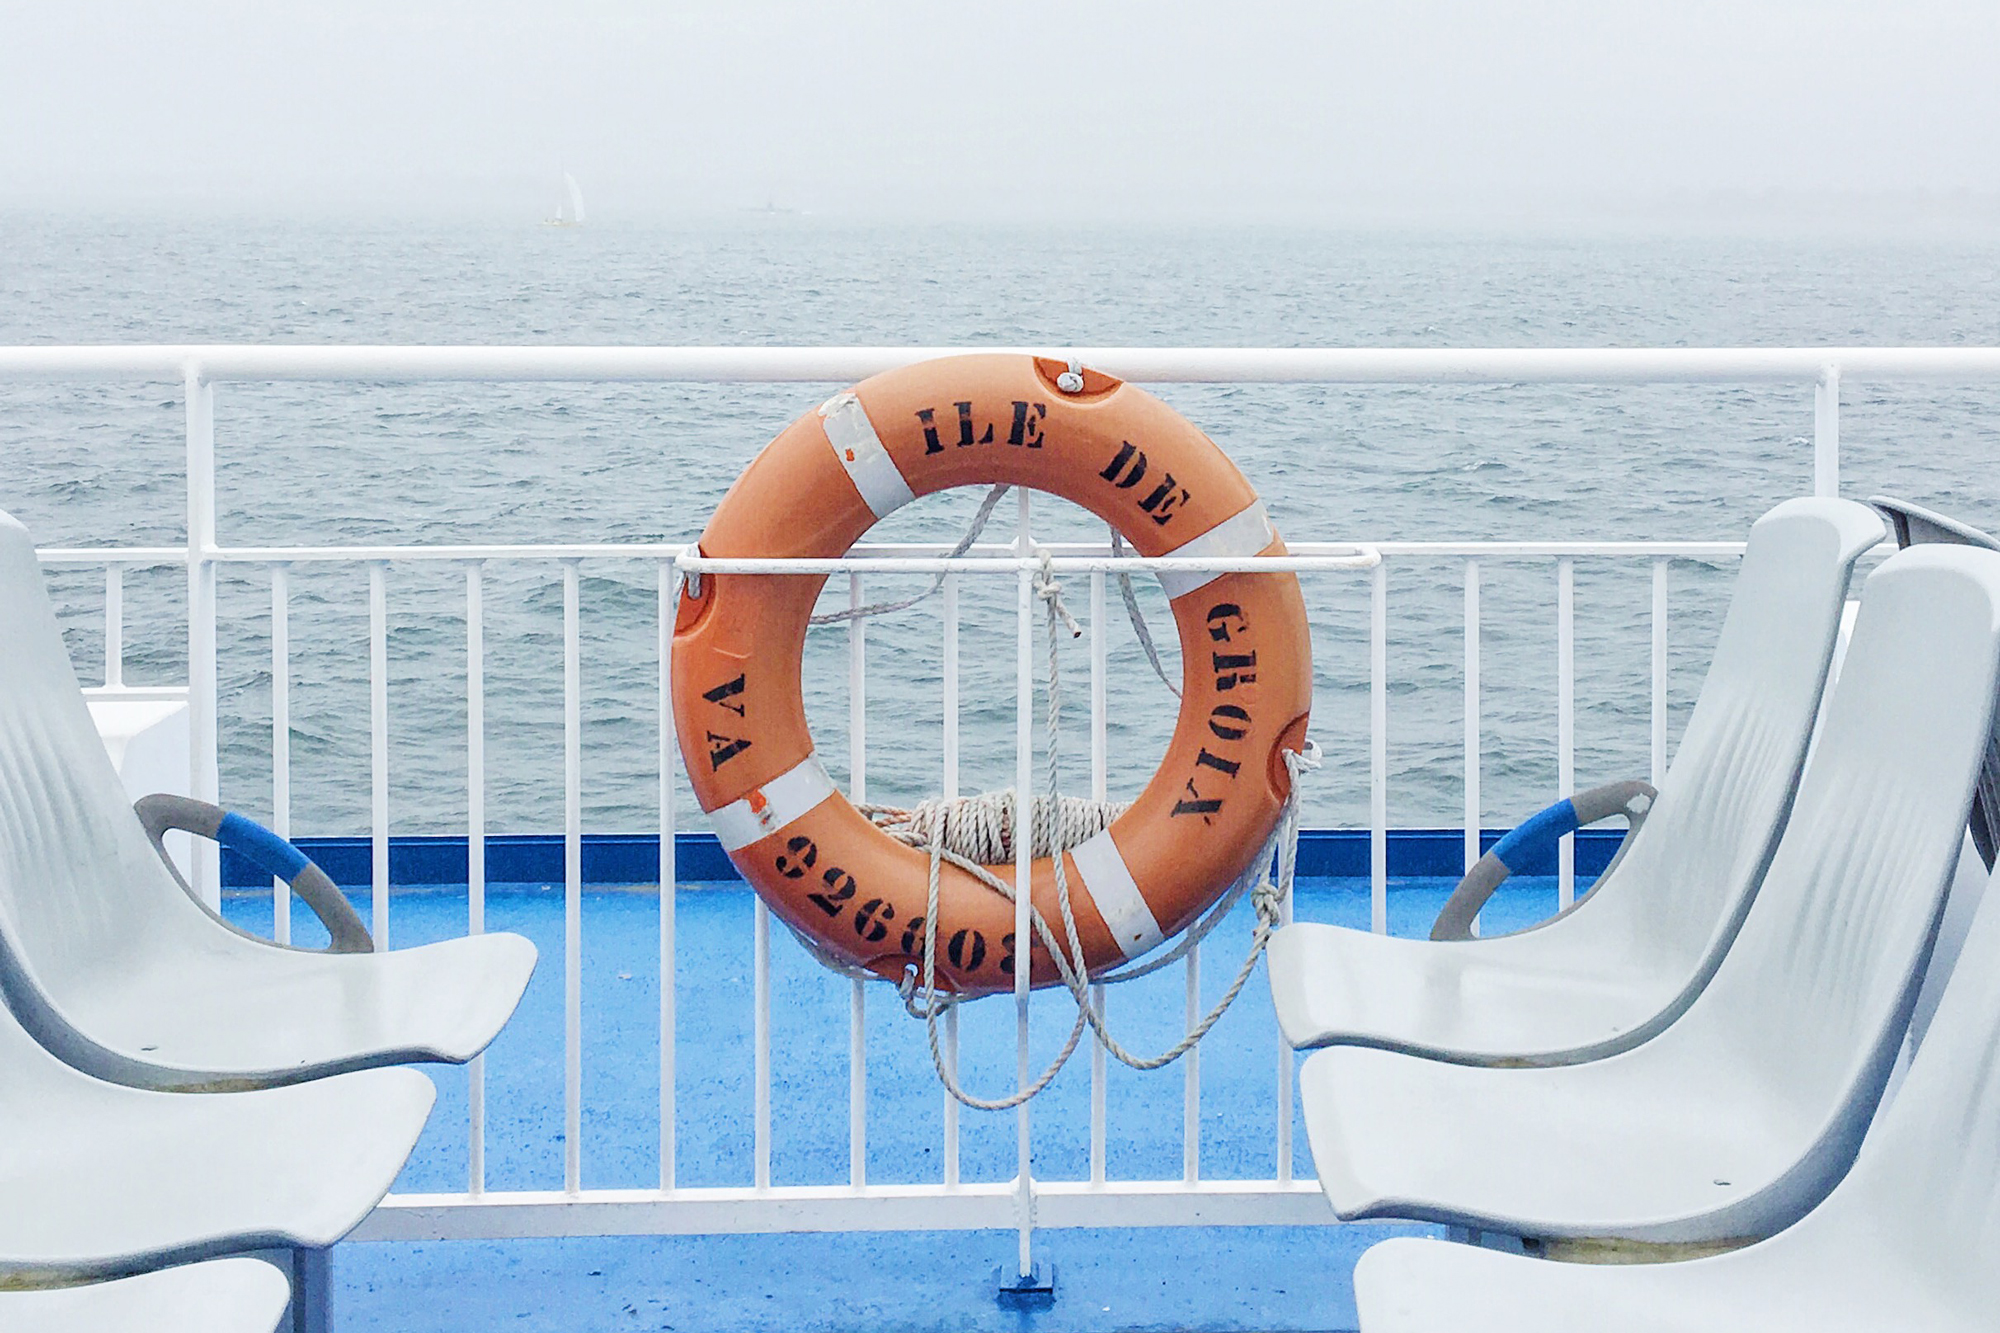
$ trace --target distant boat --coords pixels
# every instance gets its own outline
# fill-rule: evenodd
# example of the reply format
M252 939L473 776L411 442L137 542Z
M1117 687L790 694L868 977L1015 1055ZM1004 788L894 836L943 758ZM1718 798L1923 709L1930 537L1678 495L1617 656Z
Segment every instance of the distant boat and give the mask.
M766 205L760 207L752 206L745 209L746 212L774 216L805 216L805 211L797 208L787 207L777 205L774 199L768 199Z
M544 220L544 226L582 226L585 220L585 209L579 185L573 175L564 170L562 177L565 198L560 196L555 216Z

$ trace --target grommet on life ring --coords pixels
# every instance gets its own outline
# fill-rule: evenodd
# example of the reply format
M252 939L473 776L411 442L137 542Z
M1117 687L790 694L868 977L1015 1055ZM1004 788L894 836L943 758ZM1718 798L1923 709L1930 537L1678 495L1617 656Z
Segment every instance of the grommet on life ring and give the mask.
M966 485L1017 484L1066 498L1106 520L1144 557L1281 555L1285 550L1252 486L1214 443L1160 400L1112 377L1056 360L1012 354L945 358L875 376L796 420L756 457L724 497L699 542L704 557L840 557L877 521L917 497ZM776 914L836 957L894 980L922 956L930 858L879 830L838 792L815 756L800 688L805 637L824 576L705 573L680 601L673 645L673 709L691 785L733 862ZM1166 758L1140 796L1108 829L1067 852L1067 878L1088 972L1096 973L1138 956L1185 927L1246 870L1278 823L1291 783L1282 751L1302 746L1311 698L1310 636L1299 583L1291 572L1162 572L1183 654L1183 700ZM1013 904L948 862L943 868L936 933L939 989L969 995L1012 989L1016 950ZM1058 919L1053 866L1045 856L1032 867L1033 905L1052 922ZM1043 985L1059 980L1053 961L1035 941L1030 980ZM1013 866L990 867L1011 884Z

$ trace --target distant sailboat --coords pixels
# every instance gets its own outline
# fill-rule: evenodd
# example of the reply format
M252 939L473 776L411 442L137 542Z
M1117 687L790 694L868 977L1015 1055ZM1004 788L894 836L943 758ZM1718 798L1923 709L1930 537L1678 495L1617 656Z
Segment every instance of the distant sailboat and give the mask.
M560 197L555 216L544 220L544 226L582 226L585 220L585 209L579 185L573 175L565 171L561 174L566 197Z

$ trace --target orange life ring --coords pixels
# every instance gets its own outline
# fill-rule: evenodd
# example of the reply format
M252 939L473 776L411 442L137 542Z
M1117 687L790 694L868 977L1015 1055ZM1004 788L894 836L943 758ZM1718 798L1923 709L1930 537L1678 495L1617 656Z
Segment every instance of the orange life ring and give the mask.
M1155 396L1106 375L1046 358L991 354L948 358L880 374L796 420L756 457L724 497L699 542L706 557L840 557L879 519L913 498L960 486L1006 482L1054 494L1088 509L1115 527L1142 556L1282 554L1285 550L1250 484L1214 443ZM681 597L673 645L672 689L677 728L692 787L735 865L776 913L835 956L894 980L922 956L930 858L880 831L836 790L815 757L800 690L804 637L825 576L708 574ZM1090 972L1111 968L1182 929L1244 871L1277 824L1291 784L1282 751L1302 746L1311 698L1310 642L1303 597L1293 573L1165 573L1183 655L1183 701L1166 759L1137 800L1108 830L1065 854L1074 912ZM937 938L939 988L969 995L1012 989L1015 958L1013 905L948 863L942 880ZM1057 919L1053 868L1045 857L1033 866L1033 902L1052 922ZM1054 961L1035 943L1030 980L1056 983ZM1012 865L990 868L1011 884Z

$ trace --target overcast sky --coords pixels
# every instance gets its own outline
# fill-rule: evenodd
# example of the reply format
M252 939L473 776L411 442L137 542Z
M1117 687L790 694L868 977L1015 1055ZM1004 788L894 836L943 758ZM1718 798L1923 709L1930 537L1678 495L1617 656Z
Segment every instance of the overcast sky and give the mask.
M550 209L562 165L579 177L596 221L719 212L767 202L855 218L1307 221L1403 214L1677 207L1754 199L2000 195L2000 5L1996 0L1421 3L1222 0L1207 4L728 0L686 5L630 0L346 0L309 6L257 0L0 0L0 208L186 207L275 212L515 214Z

